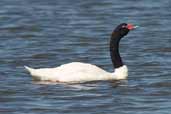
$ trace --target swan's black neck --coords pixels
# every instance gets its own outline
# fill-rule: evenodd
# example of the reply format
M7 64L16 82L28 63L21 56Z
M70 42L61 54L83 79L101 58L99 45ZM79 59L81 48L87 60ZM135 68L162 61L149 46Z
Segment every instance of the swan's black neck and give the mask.
M114 68L118 68L122 66L123 66L123 64L122 60L120 56L119 49L119 44L120 40L123 36L119 34L121 33L117 32L114 31L111 36L110 43L110 53L112 61Z

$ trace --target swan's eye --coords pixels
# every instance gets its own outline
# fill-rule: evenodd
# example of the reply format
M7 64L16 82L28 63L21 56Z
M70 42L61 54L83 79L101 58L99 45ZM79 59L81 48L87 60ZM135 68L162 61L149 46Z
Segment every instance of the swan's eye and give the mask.
M124 25L123 24L122 28L126 28L128 26Z

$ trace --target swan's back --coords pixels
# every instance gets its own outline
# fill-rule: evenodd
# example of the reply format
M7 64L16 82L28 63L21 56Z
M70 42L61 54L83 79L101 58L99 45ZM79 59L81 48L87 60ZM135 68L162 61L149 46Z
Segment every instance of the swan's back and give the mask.
M72 62L72 63L65 64L55 68L51 68L33 69L27 68L30 72L33 77L40 80L52 81L67 82L82 82L86 81L103 80L110 80L114 78L115 77L111 74L113 73L109 73L98 67L94 65L85 63L76 62Z

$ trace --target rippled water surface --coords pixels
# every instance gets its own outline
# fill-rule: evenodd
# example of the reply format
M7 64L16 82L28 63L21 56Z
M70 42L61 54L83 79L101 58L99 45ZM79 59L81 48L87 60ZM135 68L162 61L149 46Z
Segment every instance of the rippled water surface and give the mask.
M0 114L7 114L81 114L170 114L171 110L171 0L165 0L91 0L7 0L1 0L0 5ZM53 67L73 61L78 61L91 63L99 66L108 71L113 70L109 54L109 43L110 35L115 26L123 22L127 22L142 26L134 31L130 32L128 36L121 41L120 50L125 63L129 69L129 76L128 80L119 82L95 82L80 84L60 84L52 83L34 82L30 76L22 66L27 65L35 68L44 67Z

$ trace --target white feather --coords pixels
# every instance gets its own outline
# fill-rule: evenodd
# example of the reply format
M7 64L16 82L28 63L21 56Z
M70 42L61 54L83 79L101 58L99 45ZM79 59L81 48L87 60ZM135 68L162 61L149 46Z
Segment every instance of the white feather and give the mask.
M115 72L113 73L106 72L106 71L94 65L89 64L85 63L76 62L72 62L72 63L65 64L55 68L47 68L35 69L25 66L25 67L30 73L33 77L42 81L46 81L61 82L84 82L88 81L105 80L117 80L126 79L128 74L128 70L126 66L125 65L119 68L115 69Z

